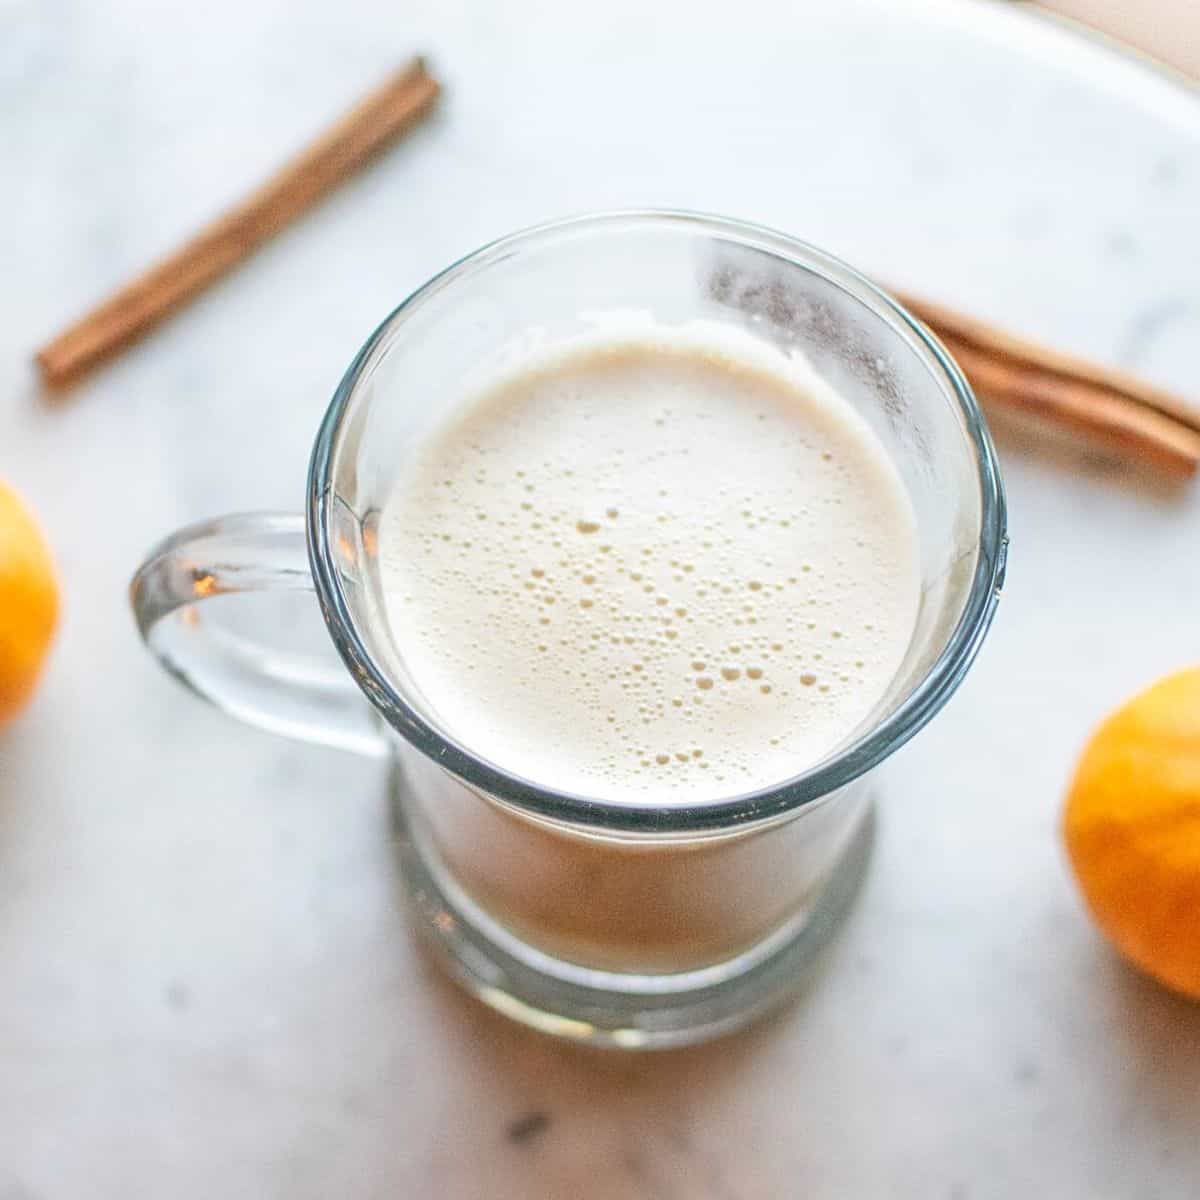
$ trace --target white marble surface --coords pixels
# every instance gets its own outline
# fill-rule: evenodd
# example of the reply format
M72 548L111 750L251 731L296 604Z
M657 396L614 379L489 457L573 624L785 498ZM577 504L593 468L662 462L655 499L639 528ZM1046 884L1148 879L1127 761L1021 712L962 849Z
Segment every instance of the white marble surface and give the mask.
M1131 688L1200 656L1200 490L1172 494L1034 440L1001 437L1013 518L1009 583L990 642L960 695L887 773L878 854L865 896L818 987L771 1024L715 1046L642 1059L598 1056L539 1040L459 997L418 955L403 924L376 769L338 754L278 742L206 711L159 674L137 644L123 595L128 573L153 539L184 521L235 508L298 506L308 443L337 376L379 316L434 269L493 234L563 212L646 201L727 211L794 231L875 272L1193 391L1200 322L1200 101L1008 8L961 0L717 6L684 4L344 0L337 8L288 0L192 5L9 0L0 8L0 470L29 494L56 545L66 590L66 624L37 703L0 737L0 1198L633 1197L1186 1198L1200 1187L1200 1010L1119 966L1084 918L1056 838L1059 797L1084 732ZM450 89L439 118L153 338L55 405L41 401L26 362L39 339L210 214L412 48L428 49Z

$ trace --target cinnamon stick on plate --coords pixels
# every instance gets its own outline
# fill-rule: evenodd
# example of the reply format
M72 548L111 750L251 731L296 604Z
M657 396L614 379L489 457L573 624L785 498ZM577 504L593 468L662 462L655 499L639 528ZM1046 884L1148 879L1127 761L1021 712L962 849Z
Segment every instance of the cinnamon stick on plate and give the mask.
M940 338L986 407L1018 413L1055 425L1119 456L1180 477L1191 477L1200 463L1200 406L1150 385L1124 371L1101 366L1022 339L976 319L921 298L900 292L896 296Z
M399 70L249 196L196 235L192 240L125 286L39 350L35 357L46 384L62 385L140 337L245 258L415 124L428 110L438 95L440 85L428 74L424 61L418 57Z

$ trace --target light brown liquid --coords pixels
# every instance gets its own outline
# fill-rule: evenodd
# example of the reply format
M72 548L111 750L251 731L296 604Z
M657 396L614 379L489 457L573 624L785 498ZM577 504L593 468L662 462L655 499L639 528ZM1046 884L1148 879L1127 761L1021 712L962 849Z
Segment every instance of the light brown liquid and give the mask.
M771 786L801 772L846 738L880 701L903 656L916 618L918 569L913 518L902 483L865 422L801 365L751 343L722 341L706 330L580 343L527 361L487 384L425 448L395 489L381 523L381 568L389 620L399 653L436 719L476 754L544 786L608 800L686 805ZM611 969L680 970L740 951L804 906L855 823L858 805L831 806L773 830L716 839L664 842L597 838L528 820L483 799L435 770L420 788L438 849L465 890L522 936L553 954Z
M447 870L475 903L525 941L554 957L604 970L649 973L686 972L724 961L746 951L791 919L802 921L867 812L867 795L859 783L793 819L751 832L710 838L628 839L572 831L517 814L482 797L423 757L410 753L406 758L408 787L421 806L417 818Z

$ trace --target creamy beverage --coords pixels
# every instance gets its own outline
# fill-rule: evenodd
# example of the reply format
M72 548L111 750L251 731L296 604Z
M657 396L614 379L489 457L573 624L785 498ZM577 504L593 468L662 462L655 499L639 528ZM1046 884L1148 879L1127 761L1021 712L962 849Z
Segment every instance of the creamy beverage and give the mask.
M806 981L858 894L872 851L878 767L939 711L973 661L1000 595L1006 550L1004 494L986 426L964 380L921 326L869 282L819 249L770 230L695 212L603 213L540 226L488 244L420 287L377 328L344 374L312 445L304 516L243 514L178 531L145 559L130 588L139 631L165 668L224 711L273 731L369 756L383 767L396 874L416 929L453 976L482 1002L537 1029L597 1046L666 1047L718 1035L766 1011ZM288 593L312 611L308 582L344 672L283 651L277 635L204 600L240 592Z
M395 648L434 718L473 752L546 787L614 801L684 804L732 796L781 782L827 755L871 717L905 655L918 607L918 565L914 517L901 480L869 426L803 363L730 331L690 325L670 332L616 332L533 353L481 383L406 465L379 522L380 577ZM673 972L729 958L803 911L866 809L848 800L767 832L662 841L573 833L494 806L423 760L413 764L436 851L464 891L526 940L559 957L610 969Z
M381 523L381 570L388 617L401 656L436 717L463 743L500 766L544 785L606 799L692 801L726 797L779 782L819 760L858 726L881 697L906 651L916 614L918 579L913 515L898 475L865 421L800 365L747 344L706 341L685 332L586 343L530 359L487 385L425 446L394 492Z

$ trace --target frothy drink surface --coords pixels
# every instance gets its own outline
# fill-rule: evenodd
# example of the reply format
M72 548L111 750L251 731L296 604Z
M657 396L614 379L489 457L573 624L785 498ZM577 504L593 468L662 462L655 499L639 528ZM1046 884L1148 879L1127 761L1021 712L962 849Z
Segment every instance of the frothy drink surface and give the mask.
M863 420L806 366L764 348L683 331L594 339L532 356L485 383L421 449L395 486L380 526L380 570L388 618L398 650L435 716L466 747L508 770L547 786L614 800L702 801L777 783L815 763L860 725L883 695L907 648L917 610L919 578L914 518L903 485L882 446Z

